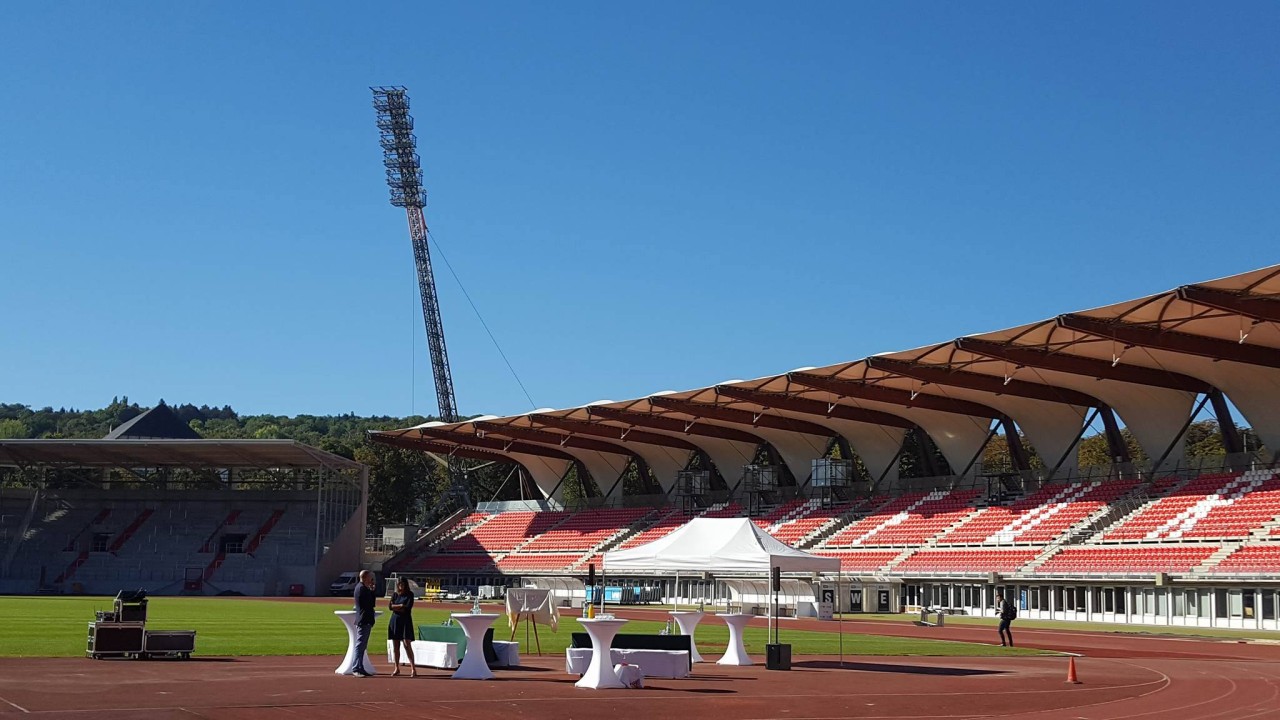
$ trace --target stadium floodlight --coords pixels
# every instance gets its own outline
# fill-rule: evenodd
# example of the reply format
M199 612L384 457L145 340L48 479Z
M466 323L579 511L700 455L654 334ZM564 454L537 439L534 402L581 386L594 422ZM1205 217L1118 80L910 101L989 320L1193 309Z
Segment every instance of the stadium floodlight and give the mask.
M455 422L459 419L428 244L428 229L424 218L425 194L420 158L417 153L413 117L409 114L410 104L406 88L399 86L371 87L379 134L391 204L405 209L412 243L440 417L446 424ZM470 498L460 460L451 456L449 460L451 484L456 501L471 506Z

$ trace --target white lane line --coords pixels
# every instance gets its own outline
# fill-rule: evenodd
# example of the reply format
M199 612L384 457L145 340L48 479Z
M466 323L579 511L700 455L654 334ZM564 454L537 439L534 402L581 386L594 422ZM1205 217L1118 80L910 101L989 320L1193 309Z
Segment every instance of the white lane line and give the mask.
M2 697L0 697L0 700L16 709L21 712L25 714L29 714L31 712L25 708Z

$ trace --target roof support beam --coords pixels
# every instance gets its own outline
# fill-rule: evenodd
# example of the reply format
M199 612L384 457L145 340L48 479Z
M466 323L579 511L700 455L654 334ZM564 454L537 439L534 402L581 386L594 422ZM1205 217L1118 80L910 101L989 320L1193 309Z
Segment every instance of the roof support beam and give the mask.
M1102 360L1007 343L1001 343L973 338L958 338L954 342L957 349L976 355L1005 361L1021 367L1030 367L1091 377L1163 388L1201 394L1209 391L1210 386L1201 380L1182 374L1120 363L1112 363Z
M806 372L792 372L787 374L788 382L828 392L839 396L864 400L991 419L1000 417L1001 413L993 408L974 402L868 384L864 382L811 374Z
M1194 285L1186 285L1177 289L1177 294L1180 299L1200 305L1244 316L1259 321L1280 322L1280 300L1270 296L1258 296L1215 289Z
M1003 379L999 377L966 371L954 370L945 367L872 356L864 361L873 369L918 380L922 382L974 390L996 394L1087 407L1097 407L1103 404L1098 399L1074 390L1013 379Z
M758 445L765 441L760 437L737 429L714 425L704 422L681 420L652 413L595 406L587 407L588 414L641 427L647 427L666 431Z
M1007 416L1001 416L1000 421L1005 433L1006 441L1010 455L1010 461L1014 471L1019 473L1026 472L1031 469L1029 457L1021 440L1021 436L1013 421Z
M1056 322L1059 326L1072 331L1112 340L1129 345L1199 356L1215 360L1223 360L1280 369L1280 350L1191 334L1178 331L1164 330L1144 325L1114 321L1107 321L1076 314L1059 315Z
M453 455L480 460L515 463L515 461L499 452L469 447L442 442L422 437L382 435L376 439L377 443L416 451L437 453L441 455Z
M461 446L493 450L502 453L519 453L574 462L575 457L556 448L516 441L448 431L435 428L418 428L419 435L444 440Z
M588 435L621 441L643 443L693 452L699 450L696 445L681 438L629 428L601 424L546 415L535 414L528 416L535 423L572 433Z
M483 422L474 422L478 433L500 435L519 440L546 445L564 447L630 456L631 451L620 445L591 438L499 423Z
M712 403L697 402L672 398L664 396L649 397L650 404L671 410L716 421L819 436L828 438L839 434L823 426L797 419L737 409Z
M1114 462L1127 463L1132 462L1128 447L1120 430L1114 411L1109 407L1101 407L1098 412L1103 423L1106 440L1108 444L1108 451L1110 459Z
M1218 421L1223 441L1224 449L1227 454L1242 453L1244 449L1240 434L1231 415L1227 402L1221 391L1214 389L1207 394Z
M917 428L911 432L915 432L916 448L916 460L925 472L924 477L936 477L942 475L942 470L937 461L937 449L928 434L919 428Z
M798 397L782 393L758 391L730 385L722 385L715 388L717 395L761 405L765 407L823 417L908 429L915 427L914 423L901 417L884 412Z

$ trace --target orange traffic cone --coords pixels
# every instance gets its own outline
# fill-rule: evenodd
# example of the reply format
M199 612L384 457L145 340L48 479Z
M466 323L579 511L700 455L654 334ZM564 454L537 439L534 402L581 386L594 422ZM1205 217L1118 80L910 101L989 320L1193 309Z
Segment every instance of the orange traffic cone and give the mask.
M1066 682L1072 684L1080 684L1077 675L1076 665L1074 656L1069 658L1069 662Z

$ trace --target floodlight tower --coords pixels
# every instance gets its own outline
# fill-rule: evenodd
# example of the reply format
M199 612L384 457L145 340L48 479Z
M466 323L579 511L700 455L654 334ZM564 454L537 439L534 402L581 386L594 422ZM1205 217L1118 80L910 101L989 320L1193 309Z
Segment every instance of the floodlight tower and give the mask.
M416 151L416 140L406 87L371 87L390 195L391 205L405 209L411 238L439 409L439 417L443 422L452 423L459 419L428 244L428 233L424 215L425 195L420 159ZM449 472L454 499L471 506L470 498L460 461L450 456Z

